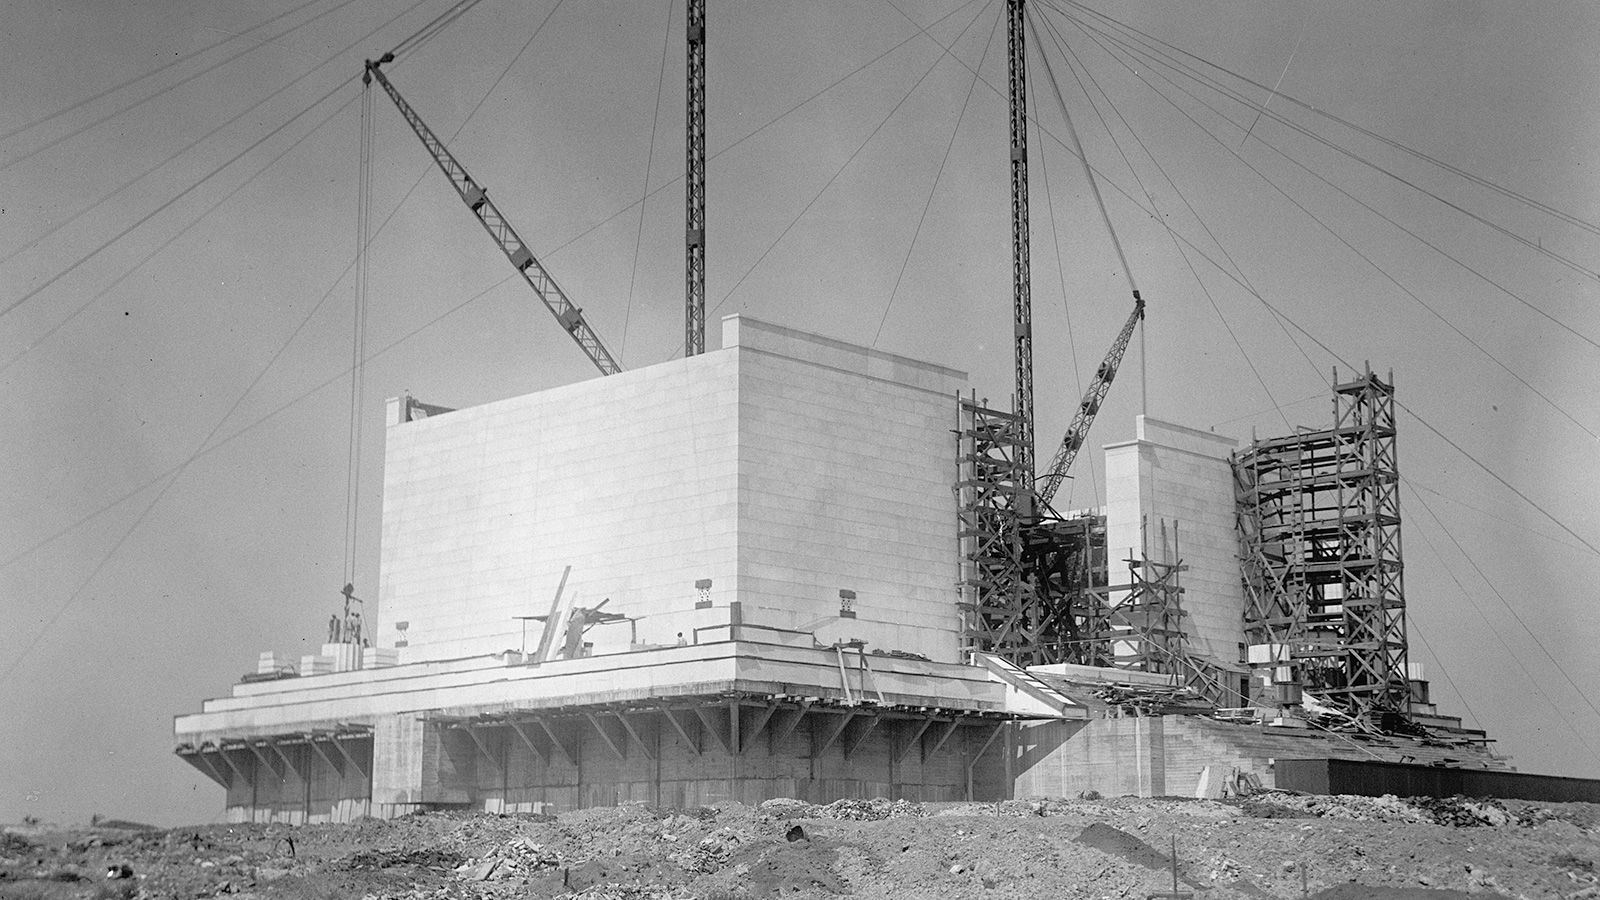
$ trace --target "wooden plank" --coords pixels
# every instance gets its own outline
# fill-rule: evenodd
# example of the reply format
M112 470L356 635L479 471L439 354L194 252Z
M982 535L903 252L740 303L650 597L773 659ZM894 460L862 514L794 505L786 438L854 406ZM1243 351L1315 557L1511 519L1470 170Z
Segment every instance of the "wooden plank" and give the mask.
M485 740L480 736L478 728L469 724L463 728L484 758L497 768L499 768L499 761L496 756L491 751Z
M204 751L195 751L195 752L183 754L186 759L198 762L215 782L226 789L232 787L226 775L208 758L208 754Z
M511 728L539 761L543 765L549 765L549 758L547 752L539 748L523 728L521 723L514 719L508 719L508 724Z
M766 705L758 714L751 726L743 732L741 745L739 751L742 755L754 743L778 709L776 702Z
M230 757L227 750L219 747L218 753L223 761L244 784L250 784L250 779L246 774Z
M656 757L653 748L647 743L629 720L626 713L614 710L613 714L640 749L647 759L654 761Z
M843 746L844 759L849 759L855 751L875 729L879 722L880 716L873 714L862 714L856 718L861 724L853 736L846 736Z
M625 742L621 748L603 726L601 721L592 713L585 712L585 717L593 726L604 742L620 760L626 760Z
M918 748L922 737L927 730L936 720L930 717L922 719L920 725L916 728L897 755L895 761L897 766L903 764L910 754L912 750Z
M286 766L286 772L292 772L303 780L307 780L306 776L301 773L279 743L274 741L269 741L269 744L279 757L283 759Z
M261 751L260 747L254 743L247 743L246 745L259 762L281 781L286 777L286 774L279 771L277 767L273 764L270 757Z
M855 699L849 683L846 665L844 658L842 647L836 643L833 648L836 652L838 668L841 678L841 685L846 697L846 702L853 704Z
M1006 724L1004 721L995 725L988 738L973 757L969 768L979 760L989 748L997 737L1001 734Z
M811 701L802 701L801 705L796 709L785 711L793 715L786 715L783 722L774 726L769 733L771 742L775 746L788 738L792 733L811 706Z
M835 724L829 725L819 746L814 744L812 755L813 759L820 758L858 714L858 709L847 709L841 712L833 713L837 720Z
M565 745L557 736L544 716L537 716L533 719L547 735L555 748L559 750L570 766L576 767L576 753Z
M322 742L313 740L311 746L315 753L319 756L342 778L344 773L344 762L342 758L337 758L327 753L321 746Z
M335 738L332 742L334 746L353 768L366 779L370 779L371 774L366 768L362 767L360 763L344 744L343 739Z
M696 706L693 711L706 731L710 733L724 750L731 754L732 750L720 727L712 721L707 710L701 706Z
M532 661L537 664L546 661L546 656L549 651L554 638L563 591L572 567L568 565L564 569L539 641Z
M948 722L935 742L931 750L925 748L922 758L924 762L934 757L955 732L962 722L961 717L957 717Z
M697 740L690 737L687 731L677 718L674 711L670 709L662 709L662 713L684 741L693 751L697 757L702 754Z

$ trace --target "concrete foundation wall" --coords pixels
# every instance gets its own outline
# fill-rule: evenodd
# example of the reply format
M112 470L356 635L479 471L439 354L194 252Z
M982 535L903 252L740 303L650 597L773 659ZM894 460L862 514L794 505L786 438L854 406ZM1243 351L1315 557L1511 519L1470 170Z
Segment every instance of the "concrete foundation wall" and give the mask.
M1020 726L1013 764L1017 777L1015 789L1017 797L1069 797L1090 789L1107 796L1194 796L1201 774L1209 766L1219 778L1235 769L1255 776L1265 788L1275 786L1275 759L1328 758L1373 761L1375 756L1394 763L1404 759L1424 765L1449 758L1470 765L1495 766L1504 764L1470 748L1425 745L1392 737L1392 745L1369 744L1316 732L1225 723L1193 716L1153 717L1034 723Z
M222 769L227 776L225 817L228 822L275 822L293 824L348 822L372 812L370 783L364 771L370 771L370 742L358 742L349 749L365 770L342 760L334 765L306 744L283 747L288 763L273 750L266 749L267 762L247 751L229 751L227 761L232 764Z
M675 730L640 724L650 755L615 734L616 750L587 722L573 722L555 728L575 757L571 762L558 752L541 757L509 728L478 729L480 745L461 730L447 731L441 745L451 758L440 760L470 784L463 799L470 807L492 812L550 812L634 802L680 808L727 802L755 803L786 796L824 804L840 798L888 798L920 801L993 800L1007 797L1004 777L1005 741L996 739L978 761L969 787L967 770L991 733L991 728L963 728L927 760L917 748L900 760L909 726L884 727L869 736L846 758L839 742L813 756L828 722L827 716L808 719L781 741L765 733L741 754L732 754L706 730L689 728L697 747L687 743ZM381 805L378 815L397 815L428 803L408 807Z
M1225 437L1139 416L1134 441L1106 446L1107 544L1111 584L1128 582L1127 558L1145 552L1155 561L1171 562L1181 558L1188 568L1180 576L1192 651L1227 664L1237 663L1242 631L1244 601L1239 571L1233 480L1229 459L1235 441Z

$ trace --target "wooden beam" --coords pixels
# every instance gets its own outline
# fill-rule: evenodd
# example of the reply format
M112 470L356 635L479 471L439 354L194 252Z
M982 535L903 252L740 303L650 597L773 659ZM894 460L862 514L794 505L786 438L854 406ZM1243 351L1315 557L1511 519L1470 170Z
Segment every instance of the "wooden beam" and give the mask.
M277 755L284 760L286 767L286 772L291 771L303 780L308 780L306 775L302 773L297 769L287 753L283 750L282 745L274 741L269 741L270 745Z
M184 758L192 763L197 763L197 768L203 767L202 771L227 790L230 786L227 776L208 759L206 751L194 751L194 752L182 754Z
M564 569L548 615L545 621L532 661L536 665L546 661L546 656L550 650L556 631L564 588L572 567L568 564Z
M490 750L485 740L479 735L477 726L467 725L461 730L465 730L481 754L493 765L497 768L500 768L499 762L495 756Z
M321 745L324 742L313 740L311 746L315 753L319 756L342 778L344 773L344 762L342 758L338 758L327 753Z
M250 784L250 778L231 758L228 754L228 750L219 746L218 753L223 761L234 774L238 776L241 781L246 784Z
M743 731L739 754L745 752L759 737L778 708L776 702L769 702L758 714L751 726Z
M820 758L856 716L859 710L851 708L834 714L838 723L829 726L819 746L818 746L814 737L812 758Z
M800 707L787 711L793 715L786 715L784 721L774 726L769 733L769 740L775 745L788 738L792 733L811 706L810 701L802 701Z
M853 736L846 735L843 745L844 759L849 759L854 752L875 729L881 717L875 714L863 714L857 718L865 723L859 727Z
M712 734L719 746L729 753L733 752L720 727L712 721L705 707L696 705L693 711L706 731Z
M365 778L370 779L371 773L367 768L363 767L353 754L345 747L343 739L335 738L332 742L334 746L352 767Z
M633 740L647 759L654 761L656 757L653 749L649 743L645 741L629 720L626 713L614 710L613 714Z
M620 747L603 726L601 721L592 713L585 712L585 716L599 734L604 742L620 760L626 760L626 742Z
M677 718L674 711L670 709L661 709L662 713L684 741L698 757L701 753L698 741L690 737L687 731Z
M269 756L262 752L260 747L255 743L246 743L246 745L259 762L267 768L269 772L278 777L280 781L286 779L286 773L280 772L276 766L274 766Z
M565 745L555 734L544 716L536 716L534 720L549 737L554 747L559 750L570 766L576 767L576 753Z
M939 735L931 750L925 748L922 758L924 762L935 756L962 723L962 718L958 716L948 722Z
M508 724L539 761L544 765L548 765L549 761L547 752L540 749L523 728L521 723L514 719L507 719Z
M920 741L923 735L936 719L930 718L922 719L920 725L916 728L897 755L895 761L897 765L903 764L913 749L920 747Z
M1005 722L1000 722L995 725L988 738L973 757L969 768L979 760L1002 732L1006 724Z

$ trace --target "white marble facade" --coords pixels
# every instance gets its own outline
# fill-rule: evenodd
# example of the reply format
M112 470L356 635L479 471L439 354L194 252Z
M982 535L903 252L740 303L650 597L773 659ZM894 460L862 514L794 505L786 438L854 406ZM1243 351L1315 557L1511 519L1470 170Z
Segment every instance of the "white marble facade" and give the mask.
M579 605L636 617L638 622L595 627L587 634L596 654L627 650L630 644L674 644L680 632L692 641L695 628L728 624L730 602L739 601L744 623L813 632L824 642L861 637L873 649L913 651L947 662L957 659L952 437L956 393L966 384L960 372L739 317L724 320L722 350L405 423L393 402L387 434L377 642L386 647L404 638L401 662L460 657L522 648L522 616L547 613L564 567L573 567L565 591ZM840 618L840 590L854 590L856 618ZM711 579L711 609L695 609L700 579ZM529 626L528 649L537 642L539 625Z

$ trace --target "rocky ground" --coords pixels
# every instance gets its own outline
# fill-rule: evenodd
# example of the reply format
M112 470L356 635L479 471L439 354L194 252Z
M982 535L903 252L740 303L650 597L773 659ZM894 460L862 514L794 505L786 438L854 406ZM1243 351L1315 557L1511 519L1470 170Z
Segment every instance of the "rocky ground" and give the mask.
M788 800L682 811L635 806L543 816L440 813L342 825L217 825L158 831L107 823L91 828L11 827L0 834L0 900L233 897L293 900L468 898L821 898L839 895L894 898L1143 898L1173 890L1172 847L1177 850L1179 890L1198 898L1282 898L1446 900L1457 897L1600 898L1600 805L1312 796L1270 793L1241 801L1115 798L958 804L847 800L821 807Z

